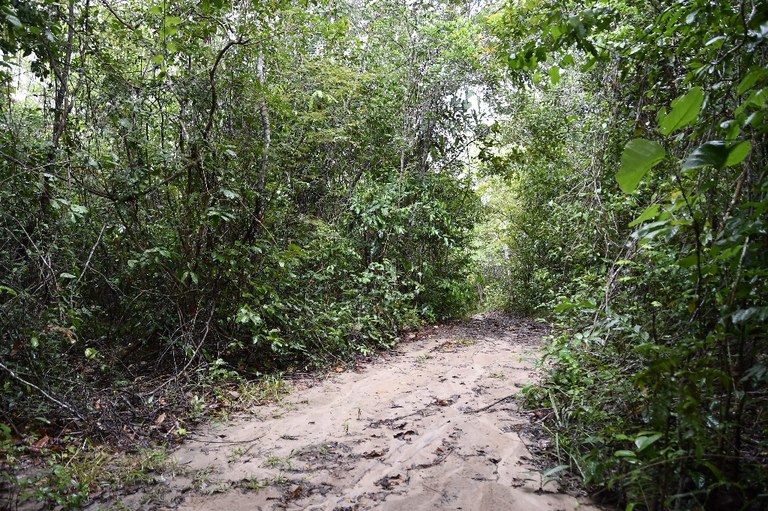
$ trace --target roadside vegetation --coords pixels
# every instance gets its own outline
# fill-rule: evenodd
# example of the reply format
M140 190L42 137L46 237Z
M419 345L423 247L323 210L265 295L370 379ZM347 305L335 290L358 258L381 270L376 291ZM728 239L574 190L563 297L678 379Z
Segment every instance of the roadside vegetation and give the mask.
M374 2L366 7L344 2L43 1L0 1L2 108L0 115L0 410L3 489L51 502L77 507L98 478L70 473L82 456L99 456L91 442L131 447L178 441L202 418L238 410L246 396L263 391L280 378L330 366L394 345L401 330L459 315L472 306L469 239L480 210L464 153L483 125L473 96L492 81L481 16L457 5ZM19 454L31 453L41 482L15 490Z
M545 423L555 442L554 455L598 496L627 509L763 509L768 501L768 339L765 332L768 313L766 122L768 7L764 1L682 1L676 2L510 2L491 18L504 47L498 51L523 90L489 145L486 157L496 176L506 175L502 197L492 183L487 199L494 209L494 222L503 227L488 275L492 298L510 308L547 317L558 326L544 357L549 376L526 392L530 405L550 410Z

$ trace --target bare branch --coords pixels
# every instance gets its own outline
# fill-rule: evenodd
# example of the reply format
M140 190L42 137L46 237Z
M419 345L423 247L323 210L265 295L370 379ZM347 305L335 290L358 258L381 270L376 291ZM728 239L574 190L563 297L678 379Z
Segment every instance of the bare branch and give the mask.
M218 53L209 74L209 78L211 94L211 102L209 110L207 123L202 133L203 140L207 141L209 133L212 128L215 113L217 109L217 95L215 83L215 74L220 63L229 49L236 45L245 45L249 44L250 40L246 40L241 36L234 40L230 40Z
M85 417L77 411L70 405L54 397L38 386L24 379L11 369L6 366L0 361L0 368L6 371L12 378L29 387L34 389L50 401L67 410L81 420L85 420Z

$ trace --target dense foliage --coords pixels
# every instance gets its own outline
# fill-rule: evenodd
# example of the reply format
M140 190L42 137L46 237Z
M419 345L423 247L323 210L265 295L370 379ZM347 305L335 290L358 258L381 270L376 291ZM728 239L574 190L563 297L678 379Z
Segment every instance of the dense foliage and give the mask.
M506 276L497 286L506 286L508 307L552 312L561 329L546 353L552 369L547 380L527 394L532 403L552 409L547 424L556 440L557 455L593 488L615 495L631 509L757 509L766 504L768 431L768 303L766 129L768 6L765 2L683 0L675 2L510 2L493 20L504 49L498 54L513 73L528 100L519 103L499 130L505 150L488 150L486 167L508 173L513 199L505 208L504 237L511 253Z
M137 410L154 402L153 418L164 391L223 371L250 376L273 370L299 371L393 344L402 328L461 314L473 302L469 283L469 236L480 209L463 156L479 125L478 111L468 102L475 84L485 83L482 28L464 8L439 2L369 2L364 9L350 2L230 2L223 0L178 2L45 0L37 2L1 2L3 108L0 117L0 376L2 383L1 419L19 432L35 420L77 419L93 430L122 427L107 421L109 407L125 408L123 393ZM131 384L164 375L171 382L135 394Z

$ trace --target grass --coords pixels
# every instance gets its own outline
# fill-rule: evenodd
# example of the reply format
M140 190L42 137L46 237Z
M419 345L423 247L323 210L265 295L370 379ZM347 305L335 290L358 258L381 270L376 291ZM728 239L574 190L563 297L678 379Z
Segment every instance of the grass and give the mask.
M272 403L280 403L286 395L290 394L290 387L280 375L267 375L257 381L236 380L235 386L219 385L214 386L214 392L218 405L216 414L218 418L226 420L232 412L249 411L254 407Z
M12 501L1 503L14 508L26 502L38 502L48 507L57 507L64 510L78 509L87 503L91 494L96 491L119 492L131 487L154 484L165 474L176 474L178 467L164 446L160 445L131 452L124 452L106 445L95 445L88 440L63 437L60 442L49 443L50 447L33 447L41 439L31 434L20 442L12 438L10 428L0 423L0 482L8 486ZM254 407L272 403L280 403L290 391L290 386L280 374L264 376L254 381L249 381L233 373L209 375L208 383L199 387L199 392L188 397L186 409L187 416L179 415L179 425L186 419L226 419L234 412L250 411ZM208 484L206 470L195 474L195 483L199 488ZM235 463L246 453L242 448L235 448L229 455L229 461ZM42 468L26 475L20 467L31 464ZM189 433L177 424L175 436L182 437ZM287 460L274 460L276 466L291 466Z
M261 466L268 468L289 469L293 467L289 459L280 457L279 456L269 455Z
M169 472L175 473L177 467L175 461L169 457L166 448L161 446L150 449L142 449L135 453L119 453L105 447L93 446L87 440L79 445L71 444L59 452L44 450L38 453L46 459L46 467L33 475L22 477L17 480L18 488L17 504L34 501L44 503L50 506L59 506L63 509L77 509L87 502L91 491L100 490L118 491L138 485L154 483L159 474Z
M245 453L246 452L245 448L242 447L238 447L234 449L228 454L228 462L231 463L235 463L241 459Z
M421 365L425 364L427 360L434 358L432 357L434 356L425 353L418 355L418 356L415 361L416 364Z
M237 486L245 490L257 492L269 486L280 486L289 482L288 478L281 474L280 474L272 478L265 478L261 479L254 476L250 476L240 481Z

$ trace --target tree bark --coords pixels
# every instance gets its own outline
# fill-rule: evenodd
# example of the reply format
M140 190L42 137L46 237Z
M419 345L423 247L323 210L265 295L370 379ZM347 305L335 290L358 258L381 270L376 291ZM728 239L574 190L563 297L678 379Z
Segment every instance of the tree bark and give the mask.
M257 60L257 78L260 84L262 91L262 99L260 103L260 114L262 125L263 137L262 152L260 165L257 185L258 199L258 204L257 217L260 222L262 220L266 209L266 202L264 199L266 176L269 160L269 153L271 142L271 128L266 96L266 83L264 69L264 62L263 49L261 49Z

